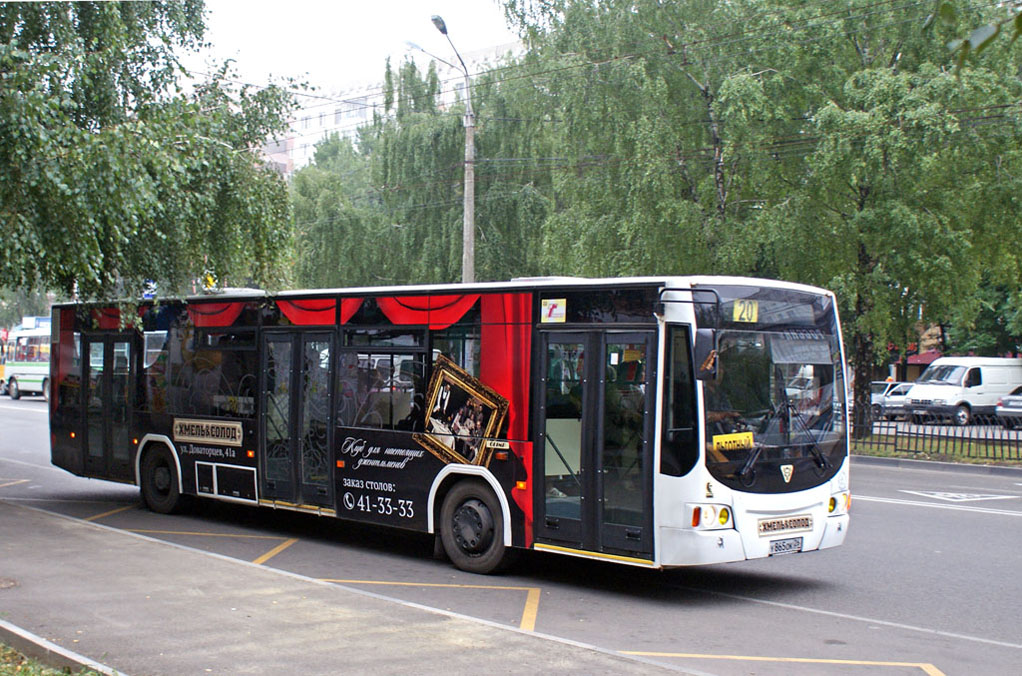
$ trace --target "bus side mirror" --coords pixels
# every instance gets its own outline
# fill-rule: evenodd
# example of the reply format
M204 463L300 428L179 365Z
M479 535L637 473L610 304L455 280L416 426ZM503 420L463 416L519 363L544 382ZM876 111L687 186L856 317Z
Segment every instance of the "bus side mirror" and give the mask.
M697 329L696 334L694 353L697 380L715 380L717 371L716 331L712 329Z

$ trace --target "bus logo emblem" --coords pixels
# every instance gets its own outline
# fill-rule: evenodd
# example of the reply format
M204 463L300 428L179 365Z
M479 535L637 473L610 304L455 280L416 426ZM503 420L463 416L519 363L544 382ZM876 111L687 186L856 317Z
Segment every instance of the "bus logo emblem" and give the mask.
M786 484L789 483L792 477L794 468L792 464L781 465L780 468L783 477Z

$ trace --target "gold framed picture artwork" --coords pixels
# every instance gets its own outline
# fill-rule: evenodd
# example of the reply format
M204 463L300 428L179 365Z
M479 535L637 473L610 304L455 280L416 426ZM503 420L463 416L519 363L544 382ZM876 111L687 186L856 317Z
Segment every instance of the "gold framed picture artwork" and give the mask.
M492 451L489 444L500 431L508 409L508 400L442 355L438 355L434 365L434 369L427 391L425 431L412 435L418 443L446 463L488 465Z

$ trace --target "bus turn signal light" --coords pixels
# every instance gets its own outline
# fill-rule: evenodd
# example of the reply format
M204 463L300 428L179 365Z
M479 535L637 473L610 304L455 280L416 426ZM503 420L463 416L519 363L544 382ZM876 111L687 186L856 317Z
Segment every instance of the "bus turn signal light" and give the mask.
M733 518L730 507L725 505L701 504L703 505L690 505L691 513L691 527L696 529L705 530L714 530L724 528L733 528Z

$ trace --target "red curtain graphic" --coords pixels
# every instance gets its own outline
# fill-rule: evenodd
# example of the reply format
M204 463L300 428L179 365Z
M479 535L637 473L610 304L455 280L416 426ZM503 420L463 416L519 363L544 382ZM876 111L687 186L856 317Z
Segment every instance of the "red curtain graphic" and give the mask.
M327 299L280 300L275 303L281 311L293 324L305 326L312 325L334 325L337 305L336 299L329 298Z
M323 325L332 325L335 321L335 315L338 305L338 300L333 298L324 299L280 300L275 302L281 311L293 324L302 326ZM362 305L363 298L345 298L339 300L340 308L340 324L346 324Z
M94 326L101 330L117 330L121 329L121 310L117 307L106 307L108 308L94 309L92 312ZM143 306L138 308L138 316L144 316L149 307ZM133 322L129 319L124 328L133 328Z
M376 298L378 305L391 322L397 325L428 325L431 330L438 330L446 328L460 320L479 299L479 294L458 295L404 296Z
M188 313L194 325L200 328L215 328L231 326L244 309L245 303L241 301L229 302L193 303L188 306Z
M480 380L509 400L507 436L509 440L526 440L528 431L530 359L531 344L532 296L527 293L483 294L481 303L482 325L481 331ZM530 491L514 489L511 495L524 514L526 547L532 544L533 505ZM532 444L527 442L518 443L512 442L512 446L531 476L532 467ZM530 475L528 484L533 486Z

